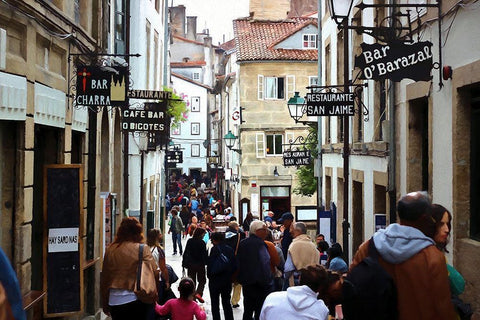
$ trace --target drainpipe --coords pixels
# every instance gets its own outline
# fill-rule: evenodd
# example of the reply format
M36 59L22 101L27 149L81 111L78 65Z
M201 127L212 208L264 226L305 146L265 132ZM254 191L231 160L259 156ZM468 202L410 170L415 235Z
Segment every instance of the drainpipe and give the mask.
M318 116L317 119L317 148L318 152L317 159L317 210L323 210L322 195L323 191L323 175L322 152L322 117ZM321 11L322 5L322 1L318 0L318 22L317 20L318 30L317 48L318 56L318 66L317 85L322 85L322 24L321 26L322 20Z
M396 121L395 116L395 82L390 82L388 96L389 104L388 102L389 126L389 149L388 172L388 183L389 205L390 203L389 212L389 217L390 223L396 222L396 156L395 125ZM396 0L391 0L392 4L396 4ZM392 7L390 15L393 15L394 11ZM395 21L394 19L392 27L395 28Z

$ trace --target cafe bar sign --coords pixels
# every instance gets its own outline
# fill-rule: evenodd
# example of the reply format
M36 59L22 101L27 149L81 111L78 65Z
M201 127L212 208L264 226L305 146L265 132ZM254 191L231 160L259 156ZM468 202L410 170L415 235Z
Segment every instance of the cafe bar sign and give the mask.
M76 94L75 101L77 106L124 106L126 102L128 82L129 80L129 72L127 67L112 67L116 72L111 72L104 70L101 67L77 65L77 75Z
M144 103L144 109L124 109L122 112L122 130L127 131L151 132L163 134L168 134L169 130L170 117L166 111L166 103Z
M355 57L355 67L361 69L360 79L373 80L381 80L388 79L397 82L407 78L416 81L428 81L432 79L431 72L433 65L432 43L427 41L411 44L399 43L391 43L383 45L377 43L371 44L361 43L362 54Z
M306 104L307 102L306 112L307 116L353 116L355 112L354 103L354 93L328 92L323 93L317 92L312 92L306 94Z

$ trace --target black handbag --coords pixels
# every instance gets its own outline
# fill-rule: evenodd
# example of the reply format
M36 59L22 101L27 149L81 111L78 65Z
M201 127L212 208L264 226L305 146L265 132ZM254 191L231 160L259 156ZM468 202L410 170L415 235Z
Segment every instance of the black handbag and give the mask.
M167 264L166 265L166 269L167 267L169 277L169 281L170 285L174 283L179 279L177 275L173 269L171 265Z

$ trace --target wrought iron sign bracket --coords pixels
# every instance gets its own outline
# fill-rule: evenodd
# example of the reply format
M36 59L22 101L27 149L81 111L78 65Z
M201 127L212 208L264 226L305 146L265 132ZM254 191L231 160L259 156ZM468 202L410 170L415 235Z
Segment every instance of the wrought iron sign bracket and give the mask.
M393 12L396 9L407 9L407 13L395 12L391 15L386 17L379 22L376 27L368 27L343 24L338 25L339 29L355 30L360 34L364 33L371 36L377 40L385 43L398 42L406 44L413 43L413 36L415 31L412 31L412 23L409 12L411 8L417 10L425 8L437 8L438 34L438 62L433 63L433 68L438 69L439 87L441 90L444 86L443 82L442 69L443 64L442 57L442 0L436 0L436 3L411 4L403 3L384 4L376 3L363 3L363 0L355 7L362 11L366 9L392 9ZM407 19L407 26L403 26L401 19L402 17ZM417 18L417 25L421 27L421 19L419 14ZM384 22L388 22L389 26L383 26Z

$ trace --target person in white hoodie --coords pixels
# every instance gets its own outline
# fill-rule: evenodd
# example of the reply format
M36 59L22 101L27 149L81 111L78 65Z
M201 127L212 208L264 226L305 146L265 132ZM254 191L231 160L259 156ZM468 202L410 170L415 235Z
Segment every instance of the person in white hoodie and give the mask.
M282 319L283 320L301 320L306 319L324 320L328 319L329 310L323 301L317 299L318 294L323 295L328 289L328 275L326 269L320 265L312 265L300 270L300 286L289 287L286 291L274 292L268 295L263 305L260 316L260 320Z

